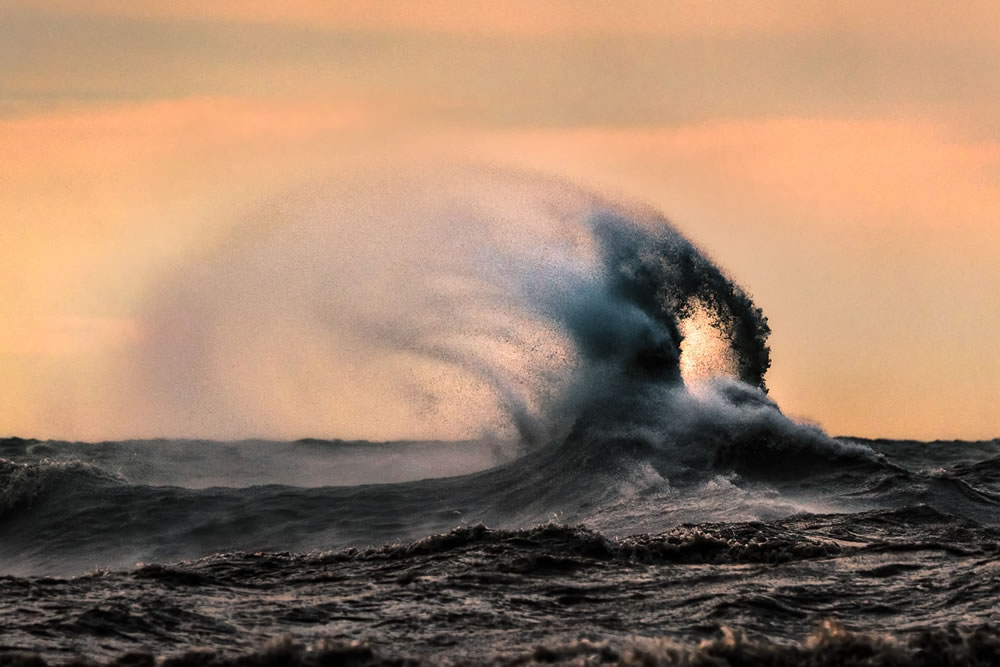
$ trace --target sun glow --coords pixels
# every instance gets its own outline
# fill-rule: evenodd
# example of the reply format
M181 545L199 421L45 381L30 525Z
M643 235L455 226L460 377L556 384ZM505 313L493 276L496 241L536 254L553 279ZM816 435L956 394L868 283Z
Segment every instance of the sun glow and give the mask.
M679 327L684 338L680 346L681 351L680 368L684 382L689 385L703 383L720 376L737 377L736 369L731 354L729 345L719 328L716 319L705 309L699 305L694 305L689 316L680 322Z

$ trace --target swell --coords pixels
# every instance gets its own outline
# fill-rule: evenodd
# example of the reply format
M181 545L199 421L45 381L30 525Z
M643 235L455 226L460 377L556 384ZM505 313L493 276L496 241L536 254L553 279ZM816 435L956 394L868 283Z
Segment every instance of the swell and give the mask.
M685 524L661 533L608 536L583 525L545 524L519 529L494 529L481 524L463 526L412 541L305 554L290 552L241 552L223 553L168 566L148 564L131 571L132 576L184 584L263 587L285 583L305 584L304 573L321 571L324 567L342 568L371 566L389 567L433 561L469 564L484 558L501 571L542 574L598 568L603 561L629 565L664 564L699 565L776 565L804 561L921 550L990 558L1000 553L1000 530L956 518L924 505L854 514L802 515L771 522L748 522ZM894 572L873 570L865 576L891 576Z
M134 485L151 486L177 486L192 489L215 487L246 487L273 484L303 487L335 486L403 482L432 477L455 476L487 469L512 458L518 449L518 444L508 440L428 441L377 442L309 439L290 442L257 440L226 442L198 440L107 441L96 443L11 439L0 439L0 458L19 464L36 464L45 459L53 464L79 462L98 468Z
M222 554L167 566L151 564L120 572L97 572L70 579L0 577L0 609L6 615L11 646L30 639L47 660L65 652L66 637L108 663L128 652L131 665L144 653L188 664L193 635L202 648L196 653L207 664L243 659L243 664L296 664L324 654L327 664L368 653L369 658L474 664L514 660L568 661L586 656L611 662L629 659L668 660L667 647L689 656L755 664L770 658L784 664L827 658L810 652L818 645L847 663L873 664L916 654L932 661L943 657L970 658L962 651L982 640L993 619L998 580L990 575L1000 551L998 530L960 521L925 506L859 514L796 516L778 521L680 526L665 533L612 538L584 527L549 524L510 531L471 525L411 542L312 554L246 552ZM325 641L321 638L372 638L372 646ZM270 637L297 637L255 650ZM852 632L822 620L839 618ZM927 646L930 638L946 642L937 648ZM657 638L668 627L671 638ZM354 647L362 653L335 652Z
M28 511L34 503L42 501L66 488L77 490L83 489L99 495L100 490L124 481L121 477L98 466L77 460L53 460L45 458L38 462L22 463L0 458L0 521L6 516L19 511Z
M958 517L988 525L994 524L1000 499L959 480L907 471L867 450L818 439L808 457L796 464L801 442L782 450L772 441L774 461L760 460L764 454L750 445L745 458L732 455L745 445L731 440L687 443L687 450L670 440L598 436L585 428L583 434L571 434L560 446L540 449L508 464L472 475L387 485L303 488L274 485L234 488L185 489L181 487L136 485L82 463L5 464L16 481L0 480L6 489L21 489L19 500L0 515L0 558L7 573L72 575L94 568L132 567L136 562L171 562L236 551L302 552L405 542L430 534L448 533L451 541L483 537L482 523L501 530L515 530L552 520L584 524L616 541L641 531L669 536L640 545L625 540L614 549L632 549L637 557L689 559L699 548L724 560L738 557L727 544L745 544L739 557L778 560L799 549L814 550L809 542L788 548L779 538L754 546L753 534L767 534L762 523L740 535L720 525L713 529L727 536L700 534L692 543L675 530L682 524L747 520L779 521L790 515L814 516L819 512L850 512L861 523L859 511L925 506L935 516ZM773 473L768 468L784 461L784 467Z
M732 522L680 526L665 532L614 537L585 527L551 524L508 530L470 525L414 541L313 553L280 551L223 553L169 565L149 564L118 571L100 571L69 579L0 577L0 612L5 620L5 645L35 647L47 660L66 655L67 647L84 646L95 659L111 661L130 651L167 656L183 655L196 641L206 660L264 659L255 649L269 637L292 636L305 643L325 638L372 638L378 655L429 661L476 662L532 654L532 646L551 651L582 636L606 640L606 649L621 657L636 636L656 637L668 629L677 645L692 648L719 640L721 627L739 627L749 642L760 636L786 647L825 619L838 618L848 627L880 633L892 632L904 643L928 628L964 627L992 620L999 581L992 575L1000 550L1000 532L923 507L842 515L801 515L771 522Z
M960 665L974 666L995 664L1000 648L1000 628L989 623L965 630L954 626L927 629L905 635L877 635L846 630L837 621L827 621L798 643L778 642L726 628L720 638L694 643L684 643L668 637L635 637L623 643L595 640L543 644L519 653L475 660L463 659L460 664L473 665L618 665L635 667L709 665L719 667L751 665L837 667L850 664L862 664L873 667ZM256 651L243 654L207 649L184 652L164 658L149 653L131 652L117 660L96 662L83 658L71 663L80 667L112 665L161 665L165 667L248 667L252 665L280 665L310 667L335 664L362 667L435 665L449 662L441 656L419 658L380 650L376 642L328 640L307 644L288 638L267 643ZM44 667L52 663L27 651L3 654L6 666L14 667Z

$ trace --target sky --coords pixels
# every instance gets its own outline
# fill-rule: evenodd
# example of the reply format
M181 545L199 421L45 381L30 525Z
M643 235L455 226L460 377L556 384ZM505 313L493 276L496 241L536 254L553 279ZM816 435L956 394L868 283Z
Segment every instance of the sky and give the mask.
M836 434L925 439L1000 437L1000 269L1000 27L993 2L757 0L753 2L552 0L381 2L130 0L0 0L0 319L0 434L83 439L157 436L247 437L246 430L156 433L101 409L109 364L128 356L144 337L140 317L153 289L229 234L269 198L318 172L341 173L414 155L444 160L459 158L542 173L659 209L752 293L773 326L770 391L785 411Z

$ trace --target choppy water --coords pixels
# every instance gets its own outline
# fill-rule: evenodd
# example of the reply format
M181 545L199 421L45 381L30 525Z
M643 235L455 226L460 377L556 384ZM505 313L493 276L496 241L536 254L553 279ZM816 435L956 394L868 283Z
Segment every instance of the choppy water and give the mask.
M56 664L76 656L109 661L133 651L172 656L198 647L228 655L257 652L270 639L296 640L269 650L309 662L321 653L322 642L367 642L378 658L406 657L434 661L530 658L538 648L621 660L629 650L665 651L662 637L690 650L730 628L773 643L780 654L832 619L850 631L892 636L896 652L931 630L954 634L942 646L975 629L995 643L1000 595L1000 443L868 443L852 446L871 458L830 465L830 471L765 482L729 471L680 490L658 478L653 463L639 480L601 464L565 485L548 480L561 494L574 487L579 493L546 523L542 510L526 510L510 498L541 481L535 457L464 477L370 486L301 488L281 485L187 489L157 477L157 485L129 482L133 462L178 455L195 445L189 442L70 444L4 441L4 464L0 593L0 647L33 652ZM269 444L285 458L323 451L329 465L359 457L358 448L367 446L373 457L417 458L470 443L354 445L315 443ZM244 447L245 474L266 461L267 443L200 443L203 471ZM832 485L853 509L829 507L808 511L790 499ZM596 496L602 506L580 509L579 497ZM765 518L720 522L719 517L743 514ZM475 494L496 499L473 507ZM646 645L637 638L660 638L660 644ZM844 642L835 628L826 640ZM326 644L332 656L348 649ZM697 507L684 498L701 496Z
M457 442L220 442L167 440L87 443L0 440L0 664L56 664L77 660L136 665L276 664L528 663L1000 665L1000 441L922 443L831 438L819 428L787 418L766 392L769 323L747 294L660 216L642 217L561 189L560 197L584 202L575 208L539 206L537 187L515 201L584 237L571 243L483 252L495 238L485 221L497 216L461 211L469 237L452 247L451 223L441 226L423 274L452 276L446 287L432 281L417 290L412 271L399 286L414 310L380 322L380 310L329 300L310 321L363 323L373 341L463 372L469 383L489 388L511 434ZM231 276L264 271L253 242L269 248L275 239L258 235L223 262L206 261L197 286L165 301L205 317L207 323L173 326L178 313L159 314L167 352L149 357L176 375L158 376L179 415L246 405L267 392L222 400L233 384L198 368L218 341L198 338L243 320L213 313L203 295L217 288L242 316L257 303L279 303L288 321L308 310L284 302L330 292L329 262L320 261L330 234L315 216L279 230L281 275L307 266L290 294L266 293L281 281L258 280L242 295ZM696 320L716 339L714 379L698 383L685 376L684 343ZM473 325L476 303L511 320ZM307 288L317 270L320 290Z

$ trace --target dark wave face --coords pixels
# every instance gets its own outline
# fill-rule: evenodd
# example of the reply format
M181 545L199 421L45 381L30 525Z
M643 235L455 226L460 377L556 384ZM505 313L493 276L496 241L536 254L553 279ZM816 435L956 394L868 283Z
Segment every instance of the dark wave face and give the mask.
M572 661L685 664L682 659L793 664L862 652L894 665L922 656L957 661L996 649L995 601L1000 589L1000 443L918 443L830 438L820 428L788 419L767 393L765 378L770 361L768 321L746 292L662 216L609 203L565 185L504 174L475 174L450 187L434 179L343 207L311 196L168 281L152 301L125 411L165 430L222 423L266 431L276 423L413 426L420 440L154 440L81 443L0 440L0 651L19 648L56 663L79 651L103 661L140 648L152 657L206 647L217 665L244 651L286 664L383 660ZM437 439L427 425L437 418L462 439ZM297 386L294 405L281 405L278 387ZM177 665L209 658L205 653L178 659ZM369 227L349 222L370 214Z

